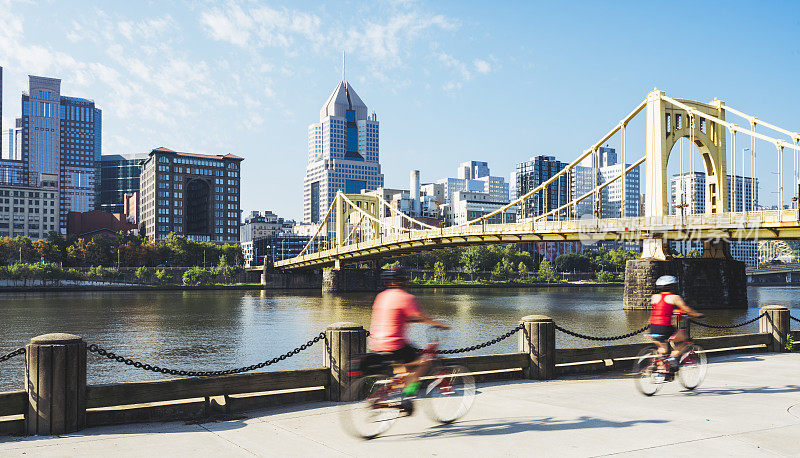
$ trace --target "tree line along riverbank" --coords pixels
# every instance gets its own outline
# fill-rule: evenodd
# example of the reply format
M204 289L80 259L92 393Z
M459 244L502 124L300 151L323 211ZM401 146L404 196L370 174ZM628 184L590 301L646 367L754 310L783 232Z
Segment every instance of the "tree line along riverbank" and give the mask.
M629 250L600 247L594 250L585 250L580 253L568 253L557 256L552 262L522 250L516 244L508 244L444 249L400 257L388 260L382 267L387 268L403 266L411 269L414 285L439 285L443 284L464 285L480 285L560 283L572 280L596 281L602 283L619 282L624 280L625 265L628 260L637 258L639 253Z
M112 266L122 267L215 266L222 255L225 261L228 265L243 265L243 256L241 248L238 244L219 245L209 242L198 242L174 233L169 234L164 240L156 242L142 236L120 233L110 237L106 236L81 237L69 236L65 238L55 232L50 232L44 239L34 240L24 236L10 237L0 237L0 264L7 264L13 262L24 264L56 264L64 268L77 267Z

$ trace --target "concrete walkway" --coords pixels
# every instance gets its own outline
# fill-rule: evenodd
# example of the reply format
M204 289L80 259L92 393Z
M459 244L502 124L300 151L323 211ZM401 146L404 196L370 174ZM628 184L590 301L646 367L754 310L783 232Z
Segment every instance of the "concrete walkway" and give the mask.
M75 434L46 438L0 438L0 456L219 456L413 456L428 455L451 456L597 456L618 454L625 456L800 456L800 354L760 354L714 358L705 383L695 392L682 391L678 382L668 384L655 396L648 399L637 392L632 380L621 375L608 377L581 377L545 382L516 381L481 385L472 410L462 421L448 426L437 426L421 412L410 418L400 418L384 436L369 442L346 437L338 423L337 407L330 403L317 403L259 412L240 419L192 425L180 423L157 423L94 428Z

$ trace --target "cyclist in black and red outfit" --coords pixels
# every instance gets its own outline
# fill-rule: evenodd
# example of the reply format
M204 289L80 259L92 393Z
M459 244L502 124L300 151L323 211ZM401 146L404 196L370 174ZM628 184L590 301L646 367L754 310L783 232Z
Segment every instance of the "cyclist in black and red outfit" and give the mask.
M668 359L672 368L677 367L678 358L686 350L687 333L681 318L684 313L694 317L702 317L702 314L689 307L677 293L678 281L674 276L662 276L657 279L656 284L659 293L653 295L651 299L651 312L649 328L650 335L656 342L661 355L666 356L669 351L669 339L674 343L674 349Z

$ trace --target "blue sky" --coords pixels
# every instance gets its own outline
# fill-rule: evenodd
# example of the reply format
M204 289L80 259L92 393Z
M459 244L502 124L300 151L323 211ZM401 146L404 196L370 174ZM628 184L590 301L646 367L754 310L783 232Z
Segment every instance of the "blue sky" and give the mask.
M233 153L244 156L243 211L270 209L291 218L302 214L302 182L307 156L307 128L341 76L341 50L347 51L347 78L381 123L381 160L388 187L407 186L409 169L420 168L423 182L453 175L458 161L487 160L494 174L507 177L516 163L538 154L552 154L568 162L611 128L656 86L674 97L707 101L716 97L737 108L794 131L800 130L800 94L797 83L800 72L800 6L793 2L536 2L392 1L284 2L35 2L0 0L0 63L4 68L4 128L19 114L19 95L31 74L61 78L64 94L92 98L104 111L104 154L146 152L157 146L192 152ZM758 145L762 203L774 203L778 197L772 190L777 161L774 146ZM643 133L629 129L628 157L643 155Z

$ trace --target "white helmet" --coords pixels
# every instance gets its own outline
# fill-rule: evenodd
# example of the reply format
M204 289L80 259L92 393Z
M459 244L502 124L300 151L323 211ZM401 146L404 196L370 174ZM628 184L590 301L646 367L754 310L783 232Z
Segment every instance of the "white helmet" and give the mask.
M655 286L659 288L663 288L678 284L678 280L676 277L669 275L665 275L658 278L655 284Z

